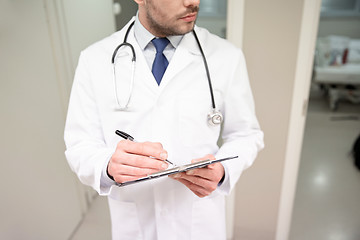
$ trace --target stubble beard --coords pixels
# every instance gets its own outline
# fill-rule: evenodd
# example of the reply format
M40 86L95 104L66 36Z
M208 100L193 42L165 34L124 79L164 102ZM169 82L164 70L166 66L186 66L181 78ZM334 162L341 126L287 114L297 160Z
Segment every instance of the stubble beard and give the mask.
M148 6L147 11L146 17L150 28L156 35L157 36L161 37L177 35L182 35L192 31L195 25L195 22L192 22L184 23L189 25L189 27L184 28L186 29L181 29L181 26L172 25L174 26L172 26L167 23L160 23L154 19L153 15L150 13L154 13L157 14L155 9L152 4L151 6ZM190 8L184 15L189 13L198 12L199 8L199 7L195 6L197 7ZM174 18L177 19L179 18Z

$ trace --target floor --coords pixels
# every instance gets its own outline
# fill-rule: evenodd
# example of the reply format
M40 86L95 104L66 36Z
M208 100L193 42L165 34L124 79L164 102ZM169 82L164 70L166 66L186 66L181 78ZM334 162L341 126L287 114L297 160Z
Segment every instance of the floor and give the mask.
M294 208L292 225L289 240L360 240L360 172L354 166L349 154L354 140L360 132L360 105L353 105L345 103L340 103L337 112L331 112L323 98L316 98L311 100L309 108L304 137L304 142L299 172ZM83 221L71 240L84 240L111 239L110 220L106 198L97 196Z
M329 111L327 103L323 98L314 98L309 107L304 137L303 147L299 171L293 214L292 227L289 240L360 240L360 172L354 165L350 154L352 146L356 138L360 133L360 105L354 105L340 102L338 110L334 112Z
M97 196L94 200L89 210L85 216L81 224L70 240L111 240L111 228L110 215L107 201L106 197Z

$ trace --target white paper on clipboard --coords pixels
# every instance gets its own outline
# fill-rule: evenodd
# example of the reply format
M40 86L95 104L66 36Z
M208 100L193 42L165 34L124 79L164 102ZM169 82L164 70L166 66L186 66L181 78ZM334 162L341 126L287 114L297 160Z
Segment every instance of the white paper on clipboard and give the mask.
M238 158L238 156L234 156L225 158L220 159L210 160L205 160L189 164L184 165L161 171L154 173L142 178L135 180L122 183L116 183L117 186L121 187L141 182L153 179L170 175L178 173L187 171L193 169L205 167L208 165L218 162L220 162L236 158Z

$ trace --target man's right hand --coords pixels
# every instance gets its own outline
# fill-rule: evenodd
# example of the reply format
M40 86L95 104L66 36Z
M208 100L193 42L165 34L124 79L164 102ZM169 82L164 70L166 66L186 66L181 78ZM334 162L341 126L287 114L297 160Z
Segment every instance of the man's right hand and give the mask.
M115 153L112 156L108 164L107 169L108 174L114 178L117 183L121 183L138 179L152 173L167 169L168 165L164 160L166 160L168 156L167 152L163 148L162 143L146 142L134 142L127 140L123 140L118 143Z

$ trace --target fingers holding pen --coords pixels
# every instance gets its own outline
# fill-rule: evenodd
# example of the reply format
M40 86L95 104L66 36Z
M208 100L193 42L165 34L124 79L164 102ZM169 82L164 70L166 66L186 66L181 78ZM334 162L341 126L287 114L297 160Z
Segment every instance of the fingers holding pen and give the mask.
M145 156L150 156L156 159L161 160L166 160L168 156L167 152L164 150L162 144L157 142L135 142L127 140L124 140L119 142L116 149L122 151L136 155Z
M115 181L119 183L136 180L136 179L141 178L158 171L159 170L145 168L141 168L120 164L115 164L112 168L112 164L113 163L109 162L109 167L112 171L112 175Z
M108 171L109 175L113 177L116 182L122 182L134 180L143 177L147 176L147 175L167 168L168 164L164 161L167 157L167 152L165 151L160 143L144 142L145 143L134 142L127 140L123 140L118 143L115 153L112 156L109 162L108 167Z
M130 153L122 152L116 152L112 157L111 162L127 166L130 166L140 168L144 168L158 170L162 170L167 168L168 164L162 160L157 159L152 157L139 155Z

